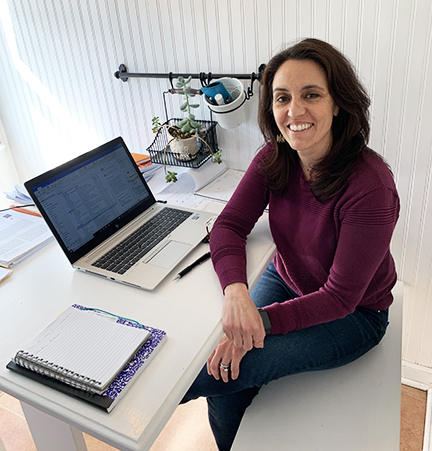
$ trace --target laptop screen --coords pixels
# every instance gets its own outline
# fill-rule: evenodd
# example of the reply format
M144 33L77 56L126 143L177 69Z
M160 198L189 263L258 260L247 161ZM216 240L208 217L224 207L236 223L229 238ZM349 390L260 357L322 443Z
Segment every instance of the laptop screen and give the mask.
M154 198L121 138L118 138L26 183L26 187L45 219L67 254L75 261L114 233L154 203Z

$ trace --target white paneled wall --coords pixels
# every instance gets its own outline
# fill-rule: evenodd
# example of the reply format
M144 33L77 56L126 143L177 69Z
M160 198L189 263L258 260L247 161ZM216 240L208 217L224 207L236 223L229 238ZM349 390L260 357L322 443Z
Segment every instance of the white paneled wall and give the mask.
M253 73L285 44L299 37L317 37L328 41L342 50L354 63L373 99L371 147L384 155L394 171L402 203L401 217L394 237L393 249L400 277L407 285L404 312L403 359L429 372L432 368L432 215L431 183L432 167L432 83L431 56L432 34L432 5L430 0L31 0L0 0L0 114L19 175L24 180L118 135L122 135L132 151L143 152L152 143L151 118L156 115L164 118L163 93L169 86L167 79L130 79L125 83L112 76L122 62L130 72L166 73ZM245 170L262 141L256 124L258 84L254 83L255 96L247 103L248 121L233 131L218 129L218 140L228 166ZM179 97L167 95L169 117L178 115ZM202 119L210 119L204 104L200 112Z

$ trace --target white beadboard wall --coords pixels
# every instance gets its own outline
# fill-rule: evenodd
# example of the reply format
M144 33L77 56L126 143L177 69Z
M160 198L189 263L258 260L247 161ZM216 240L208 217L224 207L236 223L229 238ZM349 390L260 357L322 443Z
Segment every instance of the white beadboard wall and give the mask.
M130 79L126 84L112 76L122 62L130 72L168 73L253 73L284 45L299 37L317 37L328 41L343 51L356 66L372 97L372 147L384 155L394 171L402 203L401 217L392 243L399 276L406 284L404 311L403 358L406 366L432 375L432 199L431 195L432 157L432 77L431 56L432 34L432 3L428 0L31 0L0 0L0 115L19 177L23 181L39 173L118 135L122 135L133 152L144 152L154 138L150 126L153 115L164 117L162 92L169 88L167 79ZM257 95L246 104L248 121L233 131L218 129L218 140L228 167L245 170L262 141L256 123ZM178 115L179 98L168 95L169 117ZM200 112L202 119L210 119L209 112L204 105ZM259 93L256 81L253 92Z

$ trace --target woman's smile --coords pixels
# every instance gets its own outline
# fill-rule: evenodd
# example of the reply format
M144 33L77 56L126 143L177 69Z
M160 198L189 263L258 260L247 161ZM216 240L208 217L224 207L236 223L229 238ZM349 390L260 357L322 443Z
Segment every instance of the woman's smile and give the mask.
M314 125L311 123L307 124L289 124L288 126L291 131L298 132L306 130L312 127Z

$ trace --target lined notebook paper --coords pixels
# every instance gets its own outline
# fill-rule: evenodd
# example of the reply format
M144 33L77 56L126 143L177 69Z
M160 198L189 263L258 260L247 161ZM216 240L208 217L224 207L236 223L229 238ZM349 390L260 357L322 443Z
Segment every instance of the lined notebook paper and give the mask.
M82 310L70 307L62 314L31 342L17 353L13 361L17 364L36 372L51 377L78 388L101 394L115 377L125 366L151 335L147 330L135 327L129 327L89 310Z

